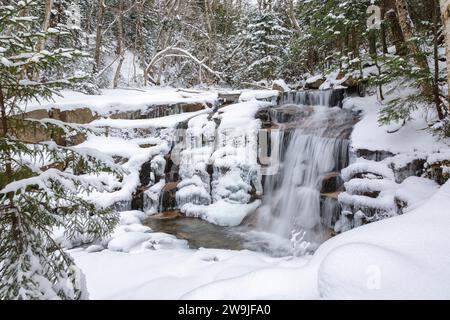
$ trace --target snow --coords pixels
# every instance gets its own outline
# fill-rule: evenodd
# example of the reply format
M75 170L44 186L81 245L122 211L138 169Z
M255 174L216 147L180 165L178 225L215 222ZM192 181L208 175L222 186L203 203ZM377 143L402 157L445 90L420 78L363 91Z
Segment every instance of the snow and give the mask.
M323 244L305 266L297 268L266 268L251 272L243 276L214 282L193 291L182 298L191 299L315 299L319 298L328 299L450 299L450 293L450 255L448 250L450 221L448 210L450 203L450 182L445 185L423 205L407 214L360 227L335 237Z
M180 103L203 103L214 104L217 100L217 92L211 91L212 92L189 93L168 87L153 87L155 88L135 89L107 89L101 90L102 95L88 95L73 91L65 90L61 91L61 96L53 95L53 101L45 102L32 101L21 107L27 111L39 110L42 109L49 110L56 108L62 111L79 109L88 107L94 112L102 116L107 116L117 111L126 112L145 110L154 105L172 105Z
M273 88L275 85L283 89L283 92L287 92L291 91L291 90L284 80L283 79L279 79L274 81L273 82L273 86L272 84Z
M431 180L423 178L413 176L406 179L403 182L395 192L395 197L400 200L408 204L408 210L411 210L430 198L434 194L438 191L439 187L437 183Z
M361 162L357 162L352 164L348 167L342 170L341 174L343 181L348 181L354 177L358 174L371 173L376 174L382 177L393 180L395 179L393 170L388 168L385 164L373 161L363 161Z
M241 93L240 100L241 102L245 102L257 99L258 100L271 100L275 99L279 96L279 92L275 90L243 90Z
M260 206L261 202L258 200L252 203L248 204L231 203L224 200L220 200L208 206L204 206L192 204L186 204L182 207L182 211L186 216L200 218L205 220L211 223L226 227L232 227L240 225L246 216L256 210Z
M260 195L263 192L259 174L260 168L257 162L257 145L259 129L261 125L260 121L255 118L256 113L262 108L270 107L272 103L253 100L220 108L212 118L221 121L219 125L204 115L193 118L189 121L186 136L187 145L181 153L180 174L182 180L178 185L176 196L178 205L187 216L197 217L222 226L238 226L246 216L260 205L259 200L250 204L252 187L256 187L256 193ZM207 171L208 164L212 166L214 172L211 178Z
M157 128L172 128L181 122L186 121L195 116L206 113L211 112L211 109L206 109L195 112L189 113L184 113L172 115L164 117L148 119L129 120L119 119L113 119L109 118L96 120L90 123L91 126L96 127L111 127L121 129L134 129Z
M324 79L324 76L320 74L319 75L313 76L309 78L306 80L306 84L312 84L320 80Z
M127 232L115 238L108 243L108 249L112 251L125 252L130 252L134 248L141 245L145 241L151 239L151 236L152 235L138 232Z
M378 125L378 114L382 105L377 100L376 96L360 98L353 97L344 101L344 109L360 110L363 114L362 119L355 126L351 137L353 149L363 149L373 151L383 150L388 151L394 154L403 153L410 153L416 151L424 152L429 154L450 148L450 144L440 140L430 132L425 130L428 126L425 117L421 113L417 111L413 113L413 120L409 122L397 132L389 133L398 129L391 126L383 125Z
M140 183L139 174L140 169L145 162L152 160L153 167L161 165L162 155L166 155L170 150L169 143L165 138L163 133L160 138L154 137L132 139L126 139L120 136L101 136L89 135L86 141L75 147L79 150L95 150L105 155L124 157L125 162L120 167L126 172L121 182L107 176L103 180L107 183L109 187L105 192L93 192L88 198L96 203L99 207L108 207L122 203L130 203L133 194ZM144 148L139 145L150 143L155 145L148 148Z

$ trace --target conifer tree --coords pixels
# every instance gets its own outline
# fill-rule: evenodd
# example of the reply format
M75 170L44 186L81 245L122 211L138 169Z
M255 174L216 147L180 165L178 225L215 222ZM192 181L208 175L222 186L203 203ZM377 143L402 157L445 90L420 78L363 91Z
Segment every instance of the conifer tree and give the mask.
M63 65L82 55L77 49L59 48L37 50L42 40L54 41L56 37L62 37L68 34L58 26L42 31L33 13L38 2L33 0L10 0L0 7L0 108L1 114L0 137L0 279L0 299L83 299L88 297L82 274L72 259L53 238L52 234L55 228L63 228L68 239L82 239L86 242L95 241L109 234L117 222L117 217L110 209L97 207L87 196L92 190L101 190L105 187L93 175L103 170L120 175L111 159L104 156L100 157L93 151L78 149L70 146L70 138L80 133L81 129L50 120L32 121L24 118L22 106L31 100L49 99L62 88L76 82L81 79L63 74L61 78L55 78ZM46 133L50 138L47 142L34 141L22 133L34 128ZM58 145L51 137L62 137L69 142L66 146Z

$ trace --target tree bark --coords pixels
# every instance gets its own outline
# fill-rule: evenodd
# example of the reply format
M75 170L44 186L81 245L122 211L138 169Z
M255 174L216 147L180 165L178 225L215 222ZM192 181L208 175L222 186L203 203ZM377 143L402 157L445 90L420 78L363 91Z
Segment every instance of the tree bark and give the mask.
M408 44L408 49L414 57L414 60L418 67L423 71L425 76L421 83L422 91L423 95L431 101L433 100L433 87L430 80L430 71L426 57L417 43L413 40L414 36L414 30L411 19L409 13L406 0L396 0L396 5L398 13L399 23L404 36L405 40Z
M439 93L439 55L438 48L439 26L439 21L440 9L438 0L430 0L430 3L433 9L433 38L434 53L433 51L434 57L434 74L433 89L434 99L435 105L439 119L440 120L445 119L441 107L441 101Z
M53 4L53 0L45 0L44 15L44 19L42 27L42 32L47 32L50 26L50 22L51 12ZM43 38L38 42L37 46L36 51L39 52L43 50L45 46L45 38Z
M214 61L217 54L217 35L216 24L214 20L214 14L215 0L204 0L205 14L206 29L208 34L208 58L207 65L211 68L213 68ZM201 70L200 73L201 75Z
M138 37L139 44L140 64L141 68L144 69L145 67L145 43L144 28L143 15L145 7L144 8L145 2L145 0L141 0L138 7L137 18L137 26L136 26Z
M383 19L381 26L380 32L381 42L382 46L383 54L388 54L387 35L386 28L386 24L384 20ZM386 13L386 6L385 1L382 1L381 4L381 13L382 17L385 17Z
M296 32L301 32L301 29L298 21L295 15L294 0L286 0L287 12L287 14L291 23L293 27Z
M105 7L104 0L99 0L98 3L98 14L97 18L96 37L96 41L94 59L95 60L94 71L96 73L100 70L101 58L101 48L102 44L103 28L104 17Z
M377 43L376 30L370 30L369 33L368 37L369 39L369 53L371 57L376 59L377 53Z
M120 0L119 4L118 13L118 21L117 46L116 53L118 56L118 63L115 74L113 82L113 89L117 88L120 80L120 75L122 66L124 59L124 21L123 17L124 13L124 1Z
M390 27L392 35L392 40L394 45L396 49L396 53L401 56L406 56L407 52L405 48L405 39L399 21L397 11L395 5L389 1L385 1L383 6L384 6L386 12L385 17L389 22Z
M440 0L440 6L445 36L446 45L446 49L447 79L449 87L450 88L450 0ZM448 95L449 106L450 108L450 90L449 91L449 97Z

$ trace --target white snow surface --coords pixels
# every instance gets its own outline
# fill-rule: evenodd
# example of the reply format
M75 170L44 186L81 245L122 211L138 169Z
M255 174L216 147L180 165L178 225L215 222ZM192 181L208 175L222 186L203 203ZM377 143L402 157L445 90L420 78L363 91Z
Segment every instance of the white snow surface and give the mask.
M122 235L128 231L118 232L119 236L113 238L111 247L117 251L108 249L92 252L82 249L70 250L71 254L86 275L91 299L294 299L450 299L450 254L447 246L450 241L450 181L419 207L404 215L363 226L340 235L324 243L312 257L302 258L271 258L259 253L204 249L198 250L187 249L185 243L170 236L144 230L140 236L132 227L127 236Z
M127 120L123 119L115 119L107 118L96 120L90 123L91 126L96 127L111 127L121 129L134 129L157 128L172 128L181 122L186 121L198 115L211 112L211 109L206 109L195 112L171 115L163 117L148 119Z
M57 108L63 111L68 110L73 110L81 108L88 108L100 115L105 116L111 113L118 111L122 112L144 110L153 105L168 105L180 103L207 103L214 104L217 100L217 92L213 91L208 91L196 93L191 93L182 91L169 87L150 87L143 89L107 89L101 90L102 95L88 95L81 93L68 90L61 91L61 96L53 95L53 101L32 101L21 107L27 111L31 111L41 109L49 110L53 108Z
M378 116L381 106L376 96L357 98L353 97L349 98L344 101L344 108L358 110L362 111L363 115L362 119L355 126L351 137L353 149L364 149L372 151L384 150L394 154L403 153L410 153L415 151L419 151L431 154L431 153L450 149L450 145L434 136L425 128L428 128L424 115L419 112L413 112L413 120L409 122L397 132L398 127L385 125L380 126L378 122Z
M249 204L230 203L224 200L220 200L208 206L189 204L184 205L182 211L188 216L201 218L211 223L226 227L231 227L240 225L245 217L256 210L260 206L261 202L259 200Z

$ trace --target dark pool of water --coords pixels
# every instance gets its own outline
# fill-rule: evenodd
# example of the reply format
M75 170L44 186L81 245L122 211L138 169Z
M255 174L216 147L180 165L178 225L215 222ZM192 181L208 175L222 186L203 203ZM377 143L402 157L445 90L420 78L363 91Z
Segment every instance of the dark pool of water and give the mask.
M205 248L235 250L241 250L245 249L243 237L230 228L226 228L211 224L203 220L192 218L179 218L166 220L162 219L148 218L144 224L156 232L160 232L173 235L179 239L183 239L188 241L190 247L194 249Z
M173 219L164 219L150 218L146 220L144 224L156 232L160 232L173 235L179 239L187 240L190 248L195 249L202 248L232 250L249 250L264 253L270 256L279 257L289 256L292 252L289 240L280 238L269 233L259 232L246 227L227 228L218 226L200 219L181 217Z

